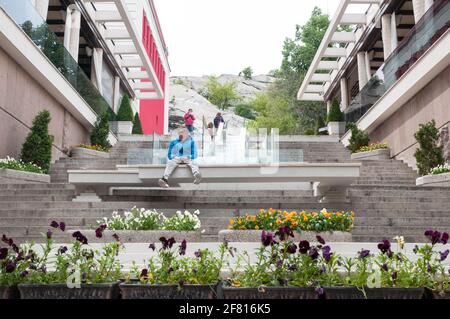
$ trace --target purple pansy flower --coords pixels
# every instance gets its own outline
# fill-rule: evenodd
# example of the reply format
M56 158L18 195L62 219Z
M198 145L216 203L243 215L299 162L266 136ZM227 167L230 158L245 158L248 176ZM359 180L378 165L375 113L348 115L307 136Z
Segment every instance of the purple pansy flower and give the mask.
M149 248L153 250L151 251L155 251L156 247L154 243L150 243Z
M446 260L450 252L450 250L445 250L444 252L440 252L440 261L442 261Z
M317 235L316 238L319 243L323 245L327 244L326 243L325 241L321 236Z
M263 229L261 236L261 241L263 245L264 246L266 247L274 245L274 237L273 233L269 232L267 232L264 230Z
M187 243L186 240L183 240L179 248L179 254L182 256L186 254Z
M359 258L362 259L363 259L369 256L370 254L370 250L368 250L362 249L359 253Z
M299 252L302 254L306 254L310 248L310 243L308 241L304 240L299 243Z
M8 248L0 248L0 260L2 260L6 259L6 258L8 254Z

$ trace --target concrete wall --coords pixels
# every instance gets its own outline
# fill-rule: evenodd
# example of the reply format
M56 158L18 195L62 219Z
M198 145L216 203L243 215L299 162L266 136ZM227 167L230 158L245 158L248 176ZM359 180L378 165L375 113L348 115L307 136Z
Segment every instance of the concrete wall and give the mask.
M434 79L423 89L404 105L388 119L375 129L370 135L372 142L388 142L391 149L391 156L406 162L415 169L416 165L414 154L417 144L413 134L419 129L418 125L435 119L437 127L442 127L446 125L450 122L450 66Z
M21 147L31 127L33 119L39 111L45 109L49 110L52 116L52 120L49 127L50 132L54 137L54 141L52 153L54 160L64 155L64 149L71 146L89 141L89 131L84 127L59 103L35 80L3 50L0 47L0 158L4 158L8 155L13 157L18 158L20 154Z

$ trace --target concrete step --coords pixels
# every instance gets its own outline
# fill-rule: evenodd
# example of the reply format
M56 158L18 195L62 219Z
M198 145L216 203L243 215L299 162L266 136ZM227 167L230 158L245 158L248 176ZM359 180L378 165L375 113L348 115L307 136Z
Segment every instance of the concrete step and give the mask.
M359 235L366 235L375 236L377 235L381 237L386 236L393 237L399 235L404 236L404 234L407 235L423 236L424 232L429 228L434 225L427 226L429 225L423 225L421 226L357 226L352 230L352 234ZM442 232L450 232L450 225L448 226L442 226L436 229Z
M439 228L446 227L450 227L450 216L446 217L431 217L426 214L426 223L423 217L410 217L409 215L403 216L399 216L394 218L384 217L360 217L356 216L354 222L357 227L364 226L391 226L395 227L414 226L419 226L423 227L424 223L428 227Z
M353 202L353 207L355 211L365 211L377 209L389 209L400 212L408 210L422 210L425 212L429 210L440 210L443 208L443 204L435 202L422 203L420 202L382 202L378 203L372 202L373 203L363 202Z
M450 197L440 197L436 196L432 197L426 197L418 196L413 193L411 194L406 194L394 196L372 196L374 195L366 196L360 196L352 194L351 198L352 202L356 205L361 202L368 203L376 203L391 202L400 203L398 202L407 203L439 203L450 207Z
M383 239L387 239L393 241L393 237L376 235L352 235L352 238L353 242L379 242L383 240ZM412 235L404 234L400 236L403 236L406 242L411 243L421 243L428 242L428 241L424 236L420 235ZM396 244L394 242L394 248Z
M432 218L443 218L449 216L449 212L446 210L419 210L414 207L409 207L411 208L401 210L385 209L375 209L371 210L363 209L359 209L354 212L357 217L364 217L387 218L392 218L394 219L407 217L414 218L421 218L425 219Z
M0 184L0 190L25 190L29 189L36 190L51 189L49 190L58 189L75 189L74 185L69 184L65 183L30 183L28 184Z
M0 190L0 196L6 196L23 195L25 194L33 196L34 195L43 195L62 196L60 195L73 196L76 192L72 189L29 189L15 190L7 189L5 190Z
M40 202L38 201L65 202L70 201L73 199L73 195L42 195L44 194L32 195L30 194L24 195L20 193L19 194L6 196L0 195L0 202L9 202L13 200L24 202Z
M113 196L144 196L148 197L169 196L203 197L233 197L256 196L275 196L308 197L313 198L313 190L239 190L195 190L173 189L164 190L162 189L151 189L147 190L143 189L117 189L113 191Z

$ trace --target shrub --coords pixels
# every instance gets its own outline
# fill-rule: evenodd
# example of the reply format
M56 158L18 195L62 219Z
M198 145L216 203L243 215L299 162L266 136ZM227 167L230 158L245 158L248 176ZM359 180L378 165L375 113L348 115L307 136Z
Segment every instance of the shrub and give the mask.
M389 147L387 143L372 143L367 146L363 146L359 149L358 149L356 153L373 151L381 149L388 149Z
M255 115L253 111L249 105L241 104L240 104L236 106L235 110L235 114L248 119L253 120L255 119Z
M218 81L216 77L210 77L207 83L206 88L201 94L206 98L213 104L220 108L218 109L224 110L236 104L240 99L236 92L236 83L232 81L222 84Z
M357 152L360 149L365 146L368 146L370 139L367 133L364 132L359 129L358 129L357 125L353 123L349 123L347 126L351 131L351 136L349 140L349 144L348 149L353 153Z
M340 109L339 103L338 103L337 99L333 99L327 118L327 122L343 122L344 120L344 116Z
M430 173L433 168L444 164L443 150L443 146L438 146L439 135L439 131L436 127L436 123L433 119L432 121L425 124L421 124L419 129L414 135L416 139L419 144L419 148L415 151L415 156L420 175L426 175Z
M129 96L125 94L122 99L117 115L117 121L133 121L134 119L134 114Z
M21 160L17 160L8 156L6 159L0 159L0 169L9 169L28 172L37 173L43 173L43 169L36 165L32 163L25 163Z
M47 173L50 167L53 136L49 135L48 126L51 120L51 116L49 111L43 110L34 118L32 127L22 147L21 156L21 160L25 163L32 163L42 168L43 172Z
M134 117L133 124L132 134L137 134L142 135L143 133L141 122L140 118L138 113L136 113Z
M91 143L92 145L96 145L101 147L105 150L109 150L111 147L111 145L108 140L109 132L109 127L108 114L105 112L98 117L90 136Z
M431 170L431 174L436 175L448 173L450 173L450 165L448 164L444 164L446 165L441 165L436 167Z

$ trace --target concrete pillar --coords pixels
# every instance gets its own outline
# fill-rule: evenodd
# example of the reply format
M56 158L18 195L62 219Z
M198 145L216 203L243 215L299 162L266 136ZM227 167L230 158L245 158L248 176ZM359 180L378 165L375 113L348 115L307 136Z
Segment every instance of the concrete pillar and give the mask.
M366 65L366 52L360 52L358 53L357 54L357 60L358 74L359 86L359 90L361 91L367 83L368 81Z
M412 0L415 23L416 23L421 19L425 12L425 0Z
M35 7L38 12L44 20L48 20L47 19L49 4L49 0L35 0Z
M382 32L382 36L384 55L384 59L386 60L392 52L392 36L391 31L392 33L391 22L392 24L391 16L390 14L386 14L382 16L381 21Z
M169 113L170 105L169 107L171 97L170 96L170 76L167 72L165 82L165 88L164 95L165 93L164 100L164 133L165 135L169 134Z
M103 57L103 49L101 48L94 48L92 51L91 73L91 80L101 94L103 94L102 89L102 85L101 81L102 79Z
M65 47L68 52L70 48L70 39L72 23L72 9L71 11L69 7L66 12L66 17L64 33L64 47Z
M342 111L346 109L347 108L349 104L348 93L348 88L347 79L344 77L340 79L341 98L341 109Z
M330 100L328 100L327 102L326 100L327 113L328 115L331 108L332 101Z
M391 16L391 53L397 48L398 44L398 39L397 26L397 22L396 15L394 12Z
M114 78L114 82L113 101L113 109L116 114L118 111L120 99L120 78L119 76L115 76Z
M369 52L365 52L365 64L367 80L370 80L372 76L370 61L371 60L370 57Z
M424 3L425 8L424 9L424 13L425 13L433 6L434 2L434 0L425 0L425 5Z
M69 51L72 56L77 63L78 61L79 46L80 34L81 18L81 14L77 7L74 5L70 5L69 8L72 9L72 23L71 27L70 38Z

